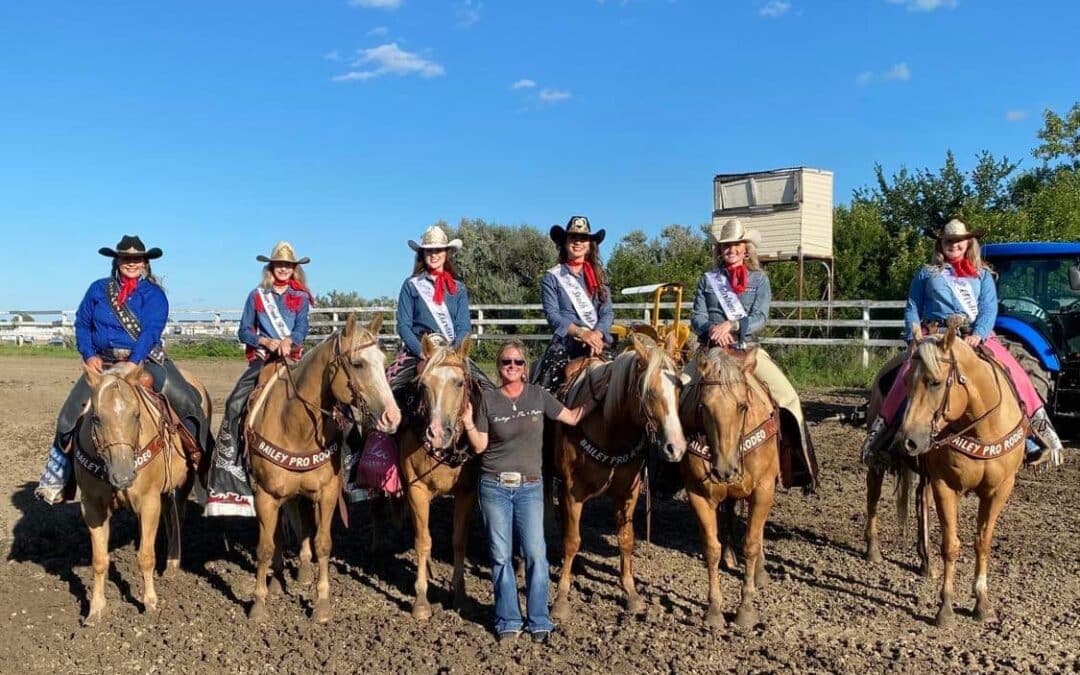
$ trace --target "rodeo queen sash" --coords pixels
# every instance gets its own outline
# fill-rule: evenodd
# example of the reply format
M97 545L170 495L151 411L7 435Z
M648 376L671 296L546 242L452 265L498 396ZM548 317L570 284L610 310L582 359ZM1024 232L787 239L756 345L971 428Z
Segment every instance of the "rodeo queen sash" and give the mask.
M137 317L127 305L119 303L119 285L115 278L109 281L106 289L106 293L112 310L117 317L126 332L134 341L138 341L142 331L141 325ZM159 364L164 364L166 356L160 340L149 352L149 359Z
M560 286L571 302L578 317L587 328L594 329L598 321L597 312L587 291L576 277L575 278L564 265L560 264L548 270L556 279Z
M960 304L971 323L974 323L978 315L978 301L974 293L971 283L957 276L950 265L945 265L942 269L941 273L955 298Z
M450 344L454 344L455 334L453 321L446 303L436 304L434 300L434 283L421 283L427 279L422 276L414 276L410 281L434 318L443 336Z
M275 301L274 294L269 289L257 288L255 292L258 296L270 325L268 333L271 338L278 340L288 337L291 333ZM265 359L269 354L269 350L262 346L255 348L255 352ZM260 329L264 327L260 321Z
M728 320L737 322L748 316L748 314L736 293L731 289L726 275L721 274L718 269L704 273L707 282L720 303L722 309Z

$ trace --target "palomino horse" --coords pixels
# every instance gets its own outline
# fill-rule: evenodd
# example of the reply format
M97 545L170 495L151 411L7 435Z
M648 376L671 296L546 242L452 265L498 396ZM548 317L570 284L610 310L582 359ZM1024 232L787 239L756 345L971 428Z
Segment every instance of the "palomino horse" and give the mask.
M555 461L562 481L561 502L563 518L563 558L557 598L551 615L558 619L568 618L572 565L581 543L580 522L583 505L588 500L606 492L613 498L621 562L621 583L627 598L627 611L635 614L643 612L647 606L636 590L632 570L634 538L632 515L642 486L643 469L649 445L658 446L664 459L674 462L686 450L686 444L678 413L678 404L683 380L671 356L647 337L633 335L629 348L612 361L592 365L579 373L567 395L567 406L580 406L592 392L589 382L607 380L609 384L603 406L595 408L577 427L557 426L555 440Z
M917 328L914 335L918 345L913 354L908 407L897 432L897 441L909 456L918 456L931 485L942 531L943 578L936 624L945 628L954 624L953 602L955 570L960 544L957 531L960 497L973 491L979 498L975 547L976 565L974 581L975 617L982 622L997 620L988 593L987 571L994 526L1013 489L1017 472L1022 466L1028 421L1006 372L998 364L982 358L957 335L958 320L953 318L944 336L923 337Z
M345 326L308 352L296 366L285 366L275 373L250 405L245 431L259 532L254 600L249 615L253 621L266 618L267 575L275 550L275 532L282 503L299 494L314 502L316 526L313 549L318 563L317 595L312 618L322 624L332 619L329 591L329 563L332 516L341 492L341 458L336 446L340 439L339 422L357 408L362 415L356 422L392 434L400 420L400 413L389 388L384 369L385 357L376 339L382 316L377 316L367 328L357 326L355 314L350 314ZM310 556L310 542L305 542L300 556Z
M722 551L718 536L717 507L727 500L749 500L749 512L744 543L745 567L741 601L734 622L745 629L759 622L753 602L757 589L768 583L763 550L764 528L771 509L780 472L777 411L765 387L753 374L756 364L756 346L738 355L719 347L700 354L687 370L694 374L682 399L681 414L684 429L694 435L679 465L691 507L697 517L704 549L709 585L709 605L705 621L711 628L724 624L718 567Z
M86 376L92 389L89 414L81 426L75 450L75 477L81 493L81 509L91 537L94 578L90 608L84 624L91 625L102 616L106 606L104 583L109 564L109 518L118 506L128 506L137 514L140 525L138 563L143 579L143 604L148 611L158 606L153 572L156 559L155 542L163 506L162 494L173 493L164 508L168 545L165 575L172 576L179 570L180 532L186 503L194 478L183 452L180 434L170 420L164 402L146 389L149 376L138 366L124 376L114 369L98 374L88 370ZM201 395L204 415L210 419L210 399L201 383L186 372L180 371Z
M423 364L415 380L422 394L421 410L409 412L414 423L403 425L396 440L400 455L400 465L413 524L417 574L415 585L416 598L412 610L413 617L422 621L431 617L431 607L427 597L429 568L432 542L429 523L431 501L441 495L454 493L453 542L454 567L452 585L455 606L460 609L466 603L464 568L469 519L476 500L477 462L467 461L466 447L467 441L463 434L463 411L473 388L467 357L472 344L468 336L457 349L439 343L429 335L421 340Z

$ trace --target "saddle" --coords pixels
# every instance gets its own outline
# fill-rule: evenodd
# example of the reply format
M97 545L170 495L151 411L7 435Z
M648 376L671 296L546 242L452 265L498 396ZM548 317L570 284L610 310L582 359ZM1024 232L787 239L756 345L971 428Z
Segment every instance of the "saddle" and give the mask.
M563 382L554 394L561 401L566 402L567 396L574 385L579 375L583 373L593 361L602 361L597 357L587 356L577 358L568 362L564 369L564 378Z

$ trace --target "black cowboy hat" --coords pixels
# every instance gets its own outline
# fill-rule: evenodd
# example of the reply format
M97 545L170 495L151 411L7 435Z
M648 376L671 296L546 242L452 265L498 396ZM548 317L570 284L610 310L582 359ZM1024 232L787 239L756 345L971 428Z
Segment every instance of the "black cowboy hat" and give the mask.
M124 235L114 249L106 247L100 248L98 253L109 258L128 257L144 258L148 260L160 258L163 254L162 250L157 247L147 250L143 242L138 236L128 235Z
M593 233L589 221L587 217L578 215L570 218L565 228L559 225L553 225L549 232L549 236L558 246L562 246L568 234L588 235L589 240L599 245L605 239L606 232L603 228Z

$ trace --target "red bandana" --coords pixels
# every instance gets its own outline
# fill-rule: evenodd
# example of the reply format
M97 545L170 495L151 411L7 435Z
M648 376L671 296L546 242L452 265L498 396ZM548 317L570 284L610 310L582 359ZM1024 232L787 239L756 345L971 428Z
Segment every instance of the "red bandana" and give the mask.
M962 257L955 261L949 261L949 263L952 267L954 272L957 277L978 277L978 272L973 264L967 257Z
M591 264L583 262L579 264L567 263L568 268L575 274L580 270L584 277L587 292L591 296L595 296L599 286L595 270Z
M743 293L747 286L748 277L747 270L744 264L739 264L731 266L726 266L726 270L730 286L737 295Z
M284 297L286 306L291 312L296 313L300 311L302 304L302 295L288 294ZM297 291L308 296L309 304L314 305L314 298L309 290L301 282L294 278L289 280L288 284L290 289Z
M124 305L129 297L132 295L135 290L139 280L138 278L132 278L121 276L119 279L119 283L120 287L117 300L120 305Z
M439 271L435 271L429 268L426 273L433 279L435 288L433 301L438 305L444 304L445 293L456 294L456 282L451 273L444 269Z

